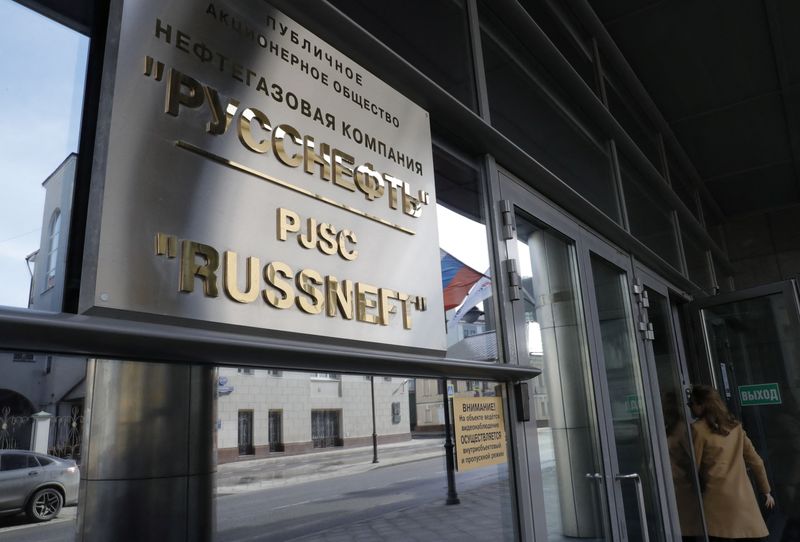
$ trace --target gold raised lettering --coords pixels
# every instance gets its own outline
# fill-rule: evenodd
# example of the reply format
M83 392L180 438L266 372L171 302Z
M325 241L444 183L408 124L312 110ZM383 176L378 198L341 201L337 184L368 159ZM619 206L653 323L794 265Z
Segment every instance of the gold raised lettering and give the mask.
M326 314L330 317L335 317L337 313L337 308L345 319L352 320L353 316L353 283L349 280L338 281L335 277L328 275L326 278L326 291L327 295L326 304Z
M199 277L203 283L205 296L217 297L218 293L216 271L219 265L219 253L211 246L186 240L182 244L182 252L180 262L180 281L179 289L183 292L194 292L194 278ZM196 262L198 256L204 259L203 263Z
M264 289L262 294L265 301L273 307L281 309L285 309L289 308L293 305L295 296L291 281L293 273L291 268L286 264L282 262L270 262L264 269L264 277L268 285L274 288L278 291Z
M259 292L260 259L253 257L246 257L246 287L245 291L239 290L238 283L238 278L237 253L232 251L225 251L224 256L224 267L223 272L225 293L233 300L242 303L251 303L257 299Z
M365 283L355 282L356 311L356 316L357 320L368 323L378 324L378 315L368 312L368 310L376 308L378 303L376 299L370 296L377 296L378 288L374 286Z
M260 128L268 134L272 131L268 117L258 109L252 108L247 108L243 110L239 120L239 125L238 133L240 142L246 147L252 151L258 153L267 153L270 147L270 140L268 136L258 141L253 133L253 126L252 121L255 120Z
M286 208L277 208L277 238L282 241L286 241L288 232L297 233L300 229L300 218L298 214Z
M304 269L297 273L295 282L298 290L307 295L309 299L299 296L296 299L296 303L299 309L309 314L317 314L321 313L324 307L324 297L323 292L315 286L320 286L324 283L322 277L317 271L310 269Z

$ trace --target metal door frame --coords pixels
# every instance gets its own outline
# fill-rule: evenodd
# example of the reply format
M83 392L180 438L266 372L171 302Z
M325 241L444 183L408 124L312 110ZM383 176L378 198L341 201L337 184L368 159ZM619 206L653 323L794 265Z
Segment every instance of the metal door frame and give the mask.
M691 296L657 275L633 258L634 278L641 287L651 289L665 298L668 304L667 324L670 332L668 338L675 356L681 384L681 392L685 393L687 386L691 381L686 356L683 333L677 321L680 317L677 303L673 300L676 296L687 304L691 302ZM652 370L649 385L652 399L654 403L652 408L658 427L665 428L661 403L657 371ZM671 474L671 467L665 431L657 431L656 437L659 442L659 449L662 453L661 464L664 480L668 480L667 473ZM668 508L671 525L680 525L673 485L665 482L665 490L668 495ZM643 350L648 358L647 366L655 369L655 357L651 340L646 340L639 334L638 341L642 343ZM648 308L639 303L637 308L641 320L649 322ZM705 537L707 541L707 530L702 502L702 494L698 494ZM681 405L688 425L691 414L683 401ZM696 487L700 487L696 471L695 474ZM690 452L694 462L694 451L690 445ZM689 436L691 444L691 434Z
M600 512L603 517L604 536L609 540L625 540L621 527L619 505L621 499L617 500L615 483L608 483L613 477L611 465L616 463L616 457L613 430L609 433L610 406L601 366L598 366L595 342L595 323L589 303L594 294L585 279L585 256L588 252L585 246L585 231L577 221L561 211L549 201L520 183L514 176L498 167L502 200L512 202L512 212L517 208L542 223L552 228L574 243L580 299L583 311L583 321L587 344L589 368L589 376L595 393L592 401L597 425L598 450L602 465L602 477L606 508ZM523 303L515 300L511 305L514 335L511 339L519 353L527 350ZM540 508L534 512L544 516L544 501L541 472L537 448L528 460L535 463L528 466L532 487L537 488L534 502L541 503ZM516 246L516 227L512 238L504 240L508 258L518 261L519 257ZM542 522L534 522L539 525L535 533L537 540L547 540L547 533ZM538 442L538 438L534 437L533 441Z
M632 256L591 231L579 221L565 213L546 198L534 192L501 167L497 167L501 203L498 215L509 208L503 208L503 202L511 202L511 214L519 210L558 232L574 243L587 346L591 383L594 389L594 405L602 464L607 510L603 510L606 534L612 540L627 540L624 504L620 485L613 480L619 468L605 367L591 265L591 254L594 253L626 273L627 292L631 320L629 324L641 374L649 436L649 445L655 464L653 481L658 498L653 504L661 510L661 525L667 541L672 539L677 519L673 487L666 478L669 457L664 435L658 430L664 427L656 373L652 353L648 353L644 342L636 327L640 311L633 292L634 281L642 277L652 289L663 295L670 303L671 340L680 364L679 370L686 376L685 354L679 339L680 330L675 323L671 295L688 302L690 295L636 262ZM510 308L513 334L509 339L517 352L526 352L523 306L521 302L513 301ZM533 502L543 502L542 482L537 449L535 454L529 454L529 460L538 463L528 467L532 485L540 489ZM515 244L517 231L514 227L512 239L501 239L507 258L517 260L519 256ZM546 530L536 529L537 539L547 539Z
M694 300L690 305L690 310L693 326L696 331L696 338L702 346L702 351L711 380L711 384L719 390L718 373L713 364L705 318L703 316L703 310L707 308L777 294L783 294L795 310L789 310L789 319L794 325L796 329L800 329L800 300L798 296L798 285L795 278L763 285Z
M655 415L660 412L660 399L657 394L653 394L652 384L655 378L655 371L652 365L652 359L647 356L642 338L637 329L637 319L640 314L634 295L633 285L636 277L635 270L631 256L584 227L582 233L584 248L581 253L583 260L583 280L586 285L586 295L590 304L592 316L598 314L594 290L594 279L591 266L591 257L592 253L620 269L627 275L627 285L628 305L631 317L630 328L641 374L649 437L649 444L656 465L654 482L658 500L653 504L661 510L661 526L665 535L665 540L672 540L673 534L671 514L665 512L669 509L669 501L665 492L670 484L665 484L664 468L658 468L669 458L657 429L663 426L663 419ZM588 320L592 329L596 360L602 375L602 392L610 408L610 391L608 387L599 321L593 317ZM613 419L608 415L605 420L607 433L614 445L609 447L613 458L613 469L620 469L614 437ZM620 484L613 483L619 523L626 525ZM624 473L614 472L611 479Z

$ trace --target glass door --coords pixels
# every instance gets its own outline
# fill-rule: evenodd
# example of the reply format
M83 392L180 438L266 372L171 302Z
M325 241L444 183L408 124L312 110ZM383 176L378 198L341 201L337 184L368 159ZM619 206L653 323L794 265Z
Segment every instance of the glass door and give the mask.
M501 173L501 210L509 260L506 264L516 338L515 347L523 361L541 368L542 374L531 382L532 421L525 426L530 457L539 458L539 469L532 468L532 487L541 487L544 515L535 519L546 524L546 539L550 541L573 539L665 542L679 536L671 524L676 516L673 493L667 493L668 458L665 435L660 436L662 419L656 372L637 335L638 312L634 306L631 258L588 232L571 218Z
M742 423L756 450L764 460L778 509L767 517L771 540L793 539L800 536L800 312L795 281L787 281L704 299L696 303L696 315L702 328L712 379L731 410Z
M595 541L619 539L617 525L609 519L609 494L600 429L602 421L601 399L594 394L598 384L596 371L592 368L585 316L586 312L579 270L578 227L554 209L532 197L528 191L506 178L502 188L508 225L514 224L506 234L507 266L518 278L516 292L512 292L516 349L520 354L520 363L528 363L542 369L542 374L530 382L531 420L524 425L529 458L539 458L539 465L531 464L531 488L540 488L541 493L532 497L539 511L535 519L537 540L560 541L574 539Z
M656 411L660 403L651 386L654 371L649 365L647 356L641 356L632 297L632 272L630 258L588 232L583 232L587 249L583 259L584 279L590 294L589 302L593 325L592 332L603 394L609 406L605 421L612 443L609 447L615 509L625 539L658 542L672 539L672 527L665 511L669 509L665 489L664 472L660 466L664 460L658 437Z
M673 531L685 540L706 540L700 485L696 472L690 424L691 414L688 409L686 398L691 385L683 344L680 303L686 303L686 297L678 293L656 276L640 266L635 266L636 279L634 290L641 324L639 334L648 365L654 369L655 382L651 382L651 395L660 399L660 408L653 409L657 424L663 430L656 432L662 454L664 477L667 481L665 490L669 506L665 513L669 514Z

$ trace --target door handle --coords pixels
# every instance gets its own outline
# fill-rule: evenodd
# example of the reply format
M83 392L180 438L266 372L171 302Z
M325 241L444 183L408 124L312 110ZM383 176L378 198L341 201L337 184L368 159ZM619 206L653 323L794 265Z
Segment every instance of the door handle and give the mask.
M630 474L619 474L615 475L615 480L620 481L633 480L635 484L637 497L637 501L641 524L642 542L649 542L649 532L646 513L643 489L641 478L638 473L632 473Z
M38 471L30 471L28 474L28 476L35 476L39 474Z

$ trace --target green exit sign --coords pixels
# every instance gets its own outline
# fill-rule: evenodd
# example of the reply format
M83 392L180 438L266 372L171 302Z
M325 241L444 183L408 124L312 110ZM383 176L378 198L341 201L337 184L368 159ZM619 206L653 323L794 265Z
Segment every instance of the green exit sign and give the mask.
M741 406L770 405L782 403L780 395L779 388L777 383L767 383L763 384L759 384L740 386L738 387Z

